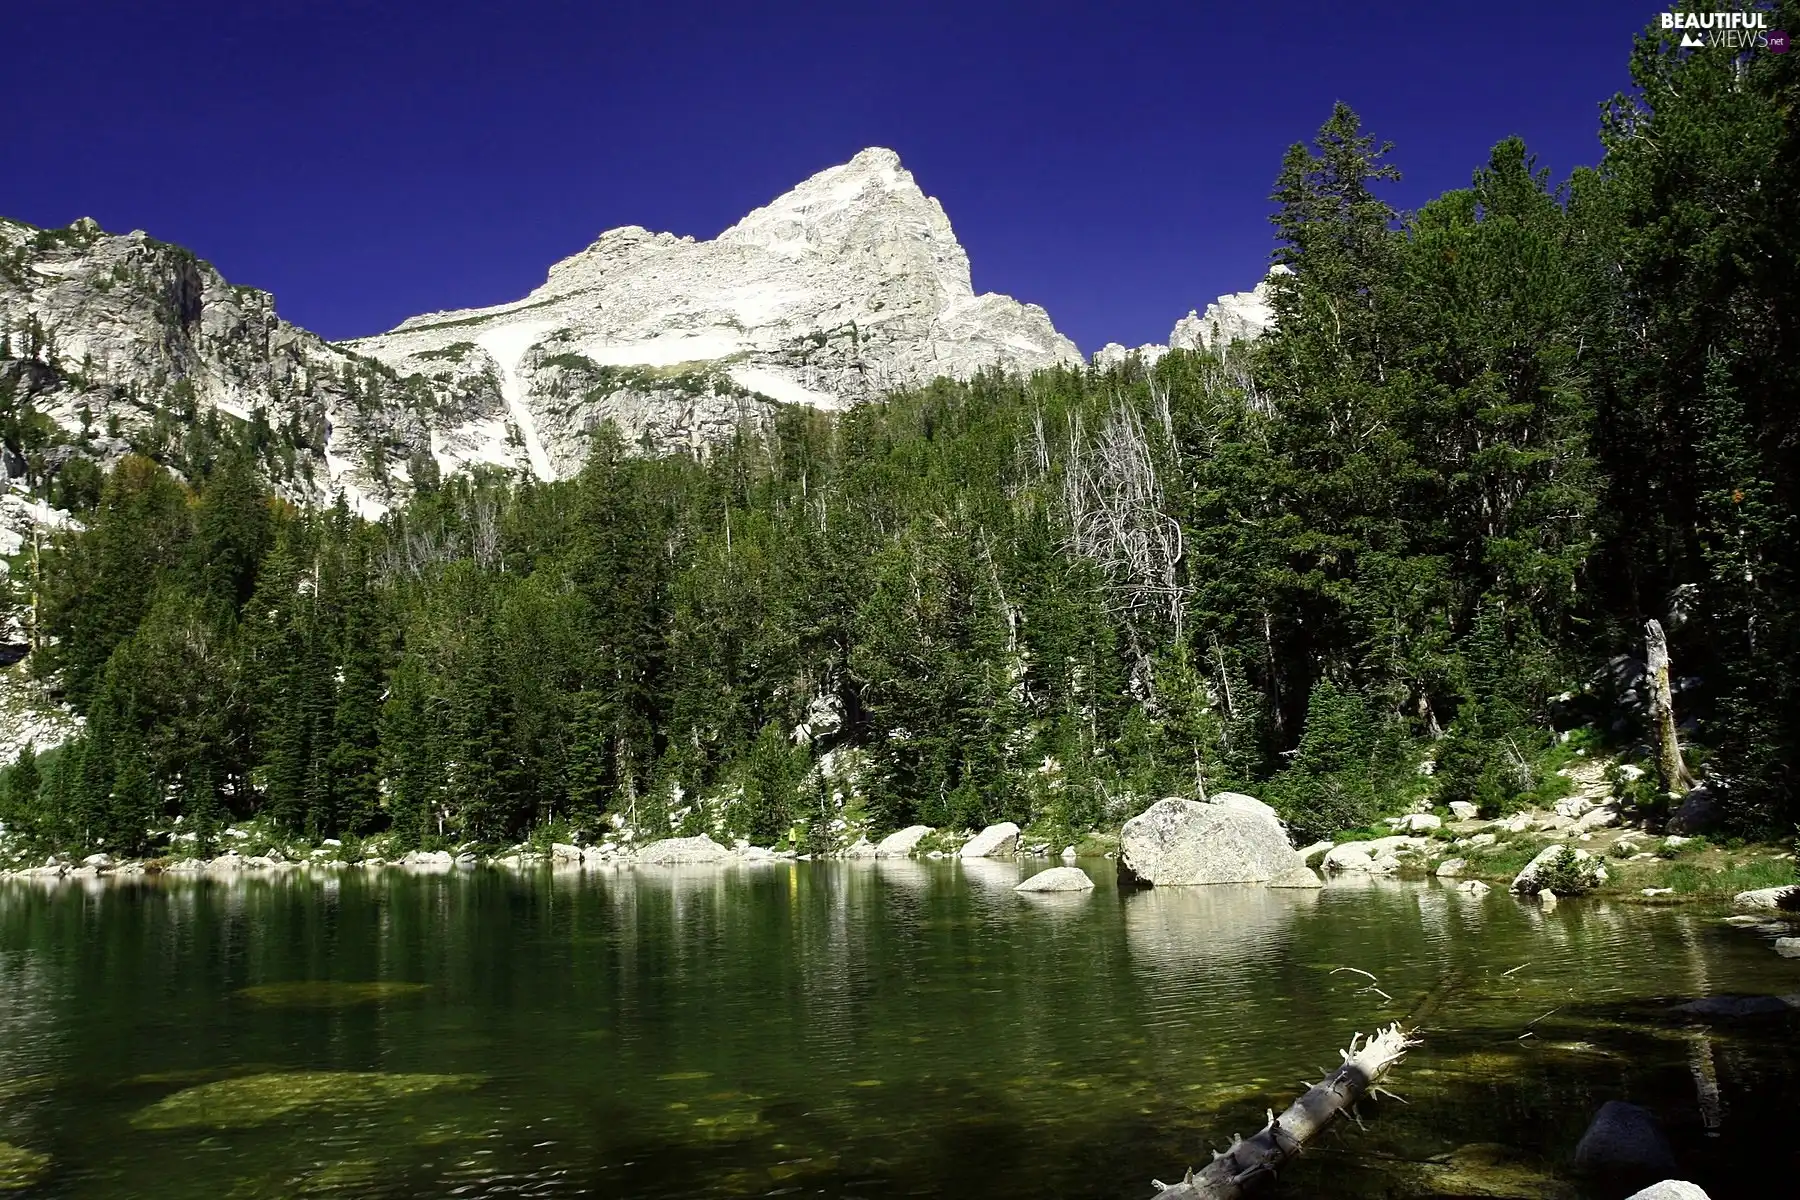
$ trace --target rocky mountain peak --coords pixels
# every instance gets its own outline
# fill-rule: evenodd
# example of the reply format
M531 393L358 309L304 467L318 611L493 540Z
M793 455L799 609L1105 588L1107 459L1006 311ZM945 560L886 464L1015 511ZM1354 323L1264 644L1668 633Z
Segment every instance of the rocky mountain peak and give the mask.
M492 375L509 402L509 440L523 447L533 472L552 478L577 468L596 429L608 421L631 442L692 444L721 434L776 401L834 408L941 375L964 377L994 365L1027 371L1081 357L1041 309L1000 295L974 295L968 261L940 204L923 192L892 150L874 147L814 175L707 241L630 226L609 230L580 252L551 267L545 285L507 305L414 317L387 334L345 344L398 370L448 380L474 372Z

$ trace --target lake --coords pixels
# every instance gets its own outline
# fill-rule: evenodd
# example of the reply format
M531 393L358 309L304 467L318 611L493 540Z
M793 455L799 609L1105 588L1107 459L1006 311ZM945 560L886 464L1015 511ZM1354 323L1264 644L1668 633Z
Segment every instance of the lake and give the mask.
M1497 892L1478 899L1429 882L1364 881L1314 892L1230 886L1119 892L1104 860L1083 864L1101 884L1091 893L1021 897L1011 884L1045 864L885 861L523 874L487 869L440 875L353 871L240 879L0 886L0 1141L12 1145L19 1195L67 1197L764 1196L1141 1197L1281 1108L1336 1059L1353 1032L1408 1017L1426 1032L1389 1085L1403 1099L1364 1104L1365 1130L1346 1124L1282 1177L1274 1195L1586 1195L1566 1164L1594 1108L1611 1097L1646 1103L1661 1116L1688 1177L1727 1197L1798 1165L1787 1118L1800 1101L1793 1017L1702 1023L1669 1011L1675 1001L1715 992L1800 992L1800 966L1710 910L1574 901L1547 913Z

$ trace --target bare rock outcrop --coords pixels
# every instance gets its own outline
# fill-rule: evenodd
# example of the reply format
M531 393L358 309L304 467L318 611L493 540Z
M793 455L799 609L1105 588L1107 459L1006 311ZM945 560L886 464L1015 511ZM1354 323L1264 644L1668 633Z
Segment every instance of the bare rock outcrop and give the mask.
M1124 824L1118 870L1122 880L1156 886L1226 883L1268 883L1307 866L1274 811L1253 798L1226 792L1207 802L1167 797Z

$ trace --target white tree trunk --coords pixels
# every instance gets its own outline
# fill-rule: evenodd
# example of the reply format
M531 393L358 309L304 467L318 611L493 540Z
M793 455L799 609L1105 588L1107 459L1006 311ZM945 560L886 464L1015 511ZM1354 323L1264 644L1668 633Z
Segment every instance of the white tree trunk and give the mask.
M1326 1079L1313 1086L1277 1118L1271 1112L1268 1126L1251 1138L1235 1139L1228 1151L1216 1152L1213 1162L1198 1172L1190 1171L1182 1182L1171 1185L1153 1181L1158 1191L1154 1200L1234 1200L1273 1178L1278 1168L1359 1101L1387 1071L1400 1061L1417 1039L1397 1022L1357 1046L1362 1036L1353 1037L1349 1051L1343 1051L1343 1064Z
M1646 626L1646 666L1651 695L1652 716L1661 784L1666 792L1680 794L1690 789L1695 782L1686 767L1680 748L1674 714L1670 678L1671 666L1665 634L1659 622L1652 618Z

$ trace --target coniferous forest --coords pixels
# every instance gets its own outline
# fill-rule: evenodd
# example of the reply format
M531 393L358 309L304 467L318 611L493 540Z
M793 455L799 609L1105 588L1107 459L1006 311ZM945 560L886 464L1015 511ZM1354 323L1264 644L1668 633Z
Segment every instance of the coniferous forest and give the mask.
M828 848L850 811L876 829L1015 821L1064 832L1105 825L1160 794L1243 789L1271 800L1305 836L1365 825L1412 794L1430 757L1436 796L1502 812L1540 786L1532 765L1567 727L1591 723L1628 745L1647 732L1616 695L1653 617L1669 628L1687 751L1739 833L1784 836L1800 816L1800 185L1800 65L1786 55L1682 54L1643 39L1631 59L1633 89L1601 109L1602 164L1556 183L1519 140L1501 142L1464 187L1402 214L1382 199L1403 162L1344 105L1282 160L1274 187L1277 331L1218 355L1177 352L1154 364L937 383L837 414L792 408L701 454L658 454L603 439L578 478L547 484L496 477L445 479L378 524L276 500L248 441L229 428L177 477L151 458L130 456L81 496L85 526L14 570L14 603L35 611L33 666L86 720L80 736L40 762L28 753L8 771L2 819L47 846L151 854L176 817L203 838L253 816L314 839L391 832L407 845L498 844L616 816L644 834L723 827L753 839Z

